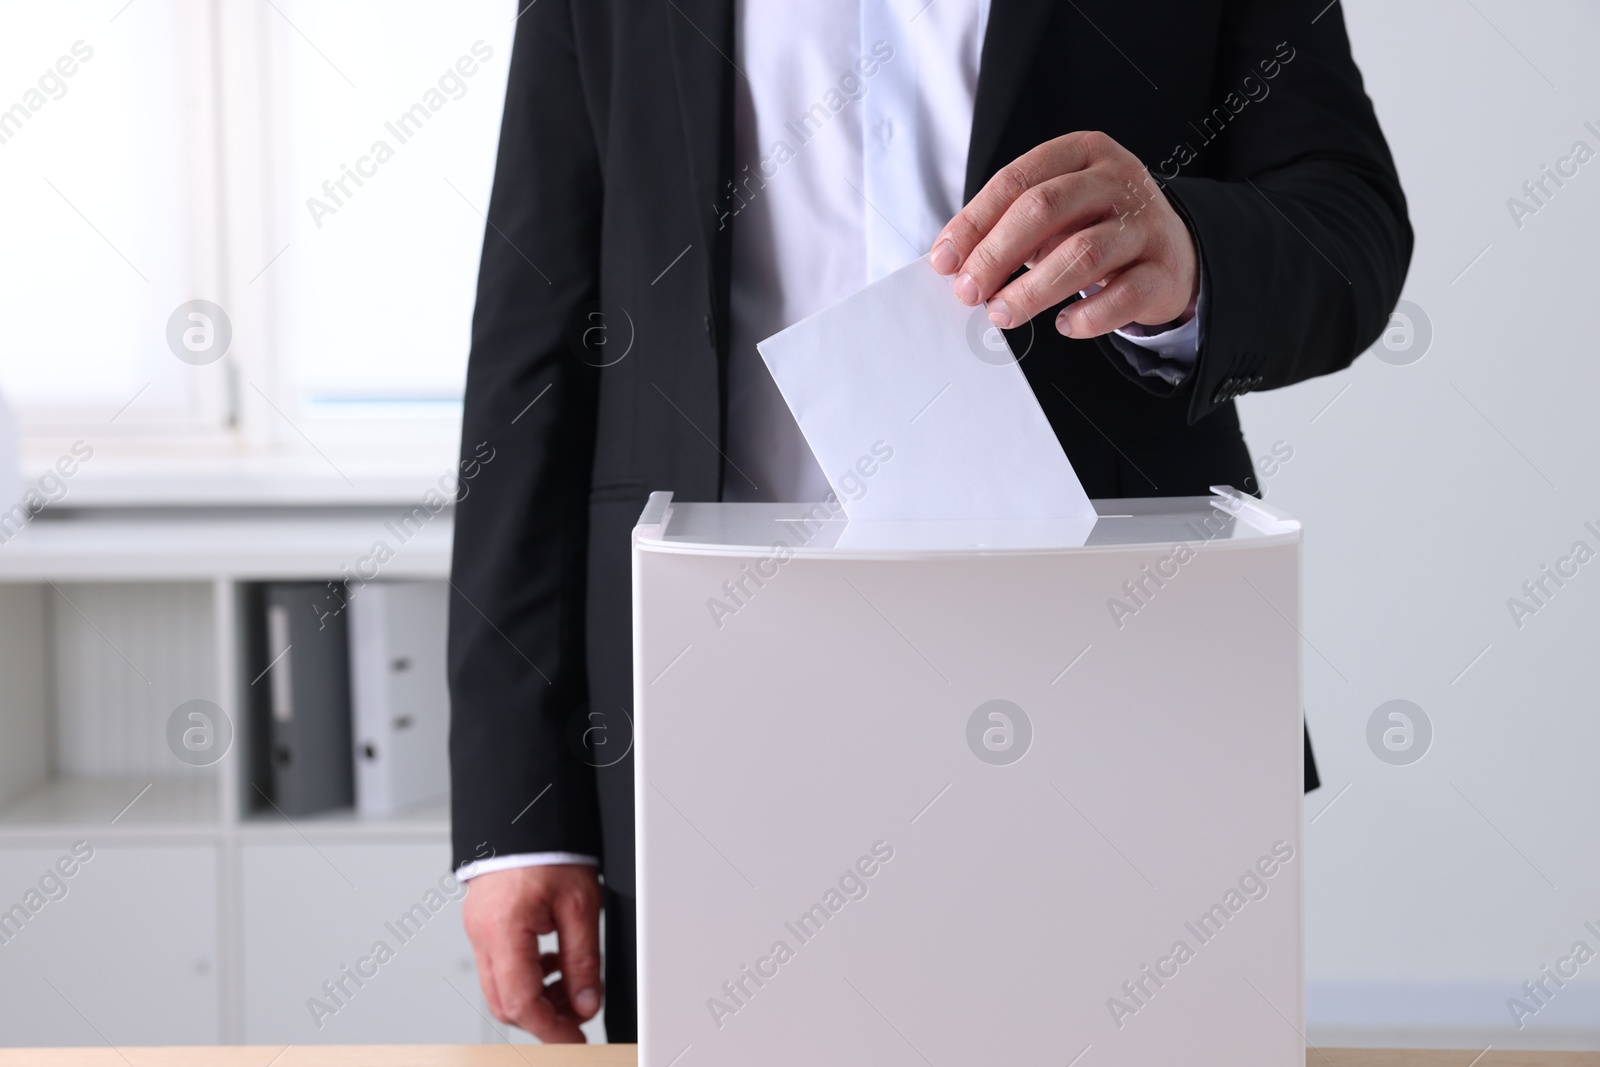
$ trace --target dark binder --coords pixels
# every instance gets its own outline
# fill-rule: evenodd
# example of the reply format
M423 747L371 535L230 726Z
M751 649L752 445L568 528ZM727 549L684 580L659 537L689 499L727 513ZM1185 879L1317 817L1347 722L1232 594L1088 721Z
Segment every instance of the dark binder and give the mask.
M270 684L270 752L272 801L283 814L292 818L352 805L354 800L348 631L342 583L268 583L265 594L268 677Z

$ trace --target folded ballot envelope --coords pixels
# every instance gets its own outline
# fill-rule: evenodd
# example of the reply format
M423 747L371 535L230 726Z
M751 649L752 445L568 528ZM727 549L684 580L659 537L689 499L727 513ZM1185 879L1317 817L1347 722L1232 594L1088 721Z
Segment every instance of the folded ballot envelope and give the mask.
M953 294L950 281L921 258L852 295L759 343L758 348L852 525L868 522L1042 520L1087 534L1096 513L1005 339L989 321L985 307L967 308Z

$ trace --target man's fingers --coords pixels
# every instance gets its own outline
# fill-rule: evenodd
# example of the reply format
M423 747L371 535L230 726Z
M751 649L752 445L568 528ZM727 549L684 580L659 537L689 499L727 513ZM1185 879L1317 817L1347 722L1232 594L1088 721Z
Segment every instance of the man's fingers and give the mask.
M539 965L538 935L530 928L520 923L505 931L492 956L493 979L505 1019L547 1042L583 1042L584 1038L575 1021L561 1018L551 1000L545 996L543 968Z
M1023 264L1030 268L1034 267L1064 242L1068 235L1064 234L1054 234L1044 239Z
M1159 298L1162 275L1160 268L1153 263L1143 262L1108 280L1106 286L1098 292L1065 308L1057 315L1056 326L1059 332L1075 338L1088 338L1108 333L1149 316L1149 311ZM1156 324L1166 319L1158 319Z
M958 298L971 305L990 298L1022 264L1034 255L1050 237L1074 232L1102 218L1112 211L1119 189L1110 179L1095 171L1082 171L1043 180L1020 195L976 246L961 267L953 287Z
M512 1022L506 1015L499 998L492 967L487 953L475 951L474 957L481 988L491 1015L502 1023Z
M990 319L1000 328L1013 328L1097 281L1126 267L1141 252L1142 242L1135 232L1113 220L1107 220L1070 235L1033 267L1006 285L989 300L988 309Z
M597 888L593 891L563 893L552 902L563 981L573 1009L579 1019L588 1020L600 1009L603 994L600 972L600 948L599 925L600 897Z
M953 274L1006 212L1013 202L1031 187L1047 179L1084 169L1111 139L1097 133L1074 133L1057 138L1036 147L996 173L962 210L950 221L934 242L929 261L939 273Z
M558 954L554 952L541 954L540 961L544 976L544 995L552 1004L558 1015L574 1017L564 978L551 979L552 975L559 975L561 968Z
M545 984L562 967L587 983L582 957L539 953L539 939L542 934L557 933L563 947L589 945L597 957L599 883L593 866L577 864L520 867L481 875L472 880L463 911L463 921L474 948L484 993L496 1017L527 1030L546 1042L585 1042L578 1016L568 1001L569 986L566 978ZM588 934L571 916L588 913L596 932Z
M558 979L545 985L545 997L551 1004L558 1017L575 1023L579 1022L571 1006L565 987L564 981Z

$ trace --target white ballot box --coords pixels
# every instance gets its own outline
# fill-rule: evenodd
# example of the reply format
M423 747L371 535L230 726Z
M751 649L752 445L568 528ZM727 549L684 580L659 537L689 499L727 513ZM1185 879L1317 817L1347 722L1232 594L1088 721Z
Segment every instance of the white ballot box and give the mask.
M1220 487L1212 497L1100 501L1092 530L1047 521L851 523L829 505L673 503L670 493L653 494L633 537L635 744L641 1067L962 1067L1303 1066L1302 903L1303 899L1300 524L1257 500Z

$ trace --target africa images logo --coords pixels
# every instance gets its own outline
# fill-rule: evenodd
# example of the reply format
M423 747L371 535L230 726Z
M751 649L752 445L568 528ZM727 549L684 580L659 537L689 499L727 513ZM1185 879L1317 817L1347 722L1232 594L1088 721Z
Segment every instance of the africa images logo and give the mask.
M1031 745L1033 730L1029 717L1022 708L1011 701L997 699L984 702L972 712L967 721L966 736L968 747L979 760L994 766L1005 766L1016 762L1024 756Z

